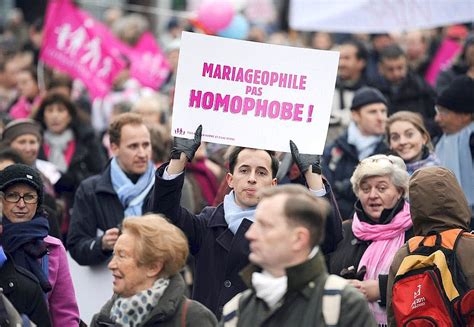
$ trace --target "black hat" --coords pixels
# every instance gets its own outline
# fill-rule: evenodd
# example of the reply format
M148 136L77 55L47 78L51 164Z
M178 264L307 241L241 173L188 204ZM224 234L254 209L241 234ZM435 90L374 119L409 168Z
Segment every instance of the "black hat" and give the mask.
M21 164L15 164L7 167L2 171L0 173L0 191L5 191L9 187L15 184L26 184L34 188L38 194L38 209L41 205L43 200L43 190L44 186L39 172L35 169L27 165Z
M444 90L438 98L436 103L441 106L451 111L459 113L474 113L474 79L467 76L461 76L454 79L448 87L448 88Z
M370 87L363 87L355 92L352 102L351 106L351 110L358 110L363 106L375 103L382 103L388 106L388 103L385 97L378 89Z

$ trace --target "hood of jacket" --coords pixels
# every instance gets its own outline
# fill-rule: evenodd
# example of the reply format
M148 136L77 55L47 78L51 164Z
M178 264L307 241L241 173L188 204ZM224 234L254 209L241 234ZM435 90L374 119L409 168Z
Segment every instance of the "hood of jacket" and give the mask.
M443 167L428 167L417 170L412 176L409 185L409 189L410 209L415 235L425 235L430 231L442 231L455 228L469 229L471 213L465 196L453 173L449 170Z

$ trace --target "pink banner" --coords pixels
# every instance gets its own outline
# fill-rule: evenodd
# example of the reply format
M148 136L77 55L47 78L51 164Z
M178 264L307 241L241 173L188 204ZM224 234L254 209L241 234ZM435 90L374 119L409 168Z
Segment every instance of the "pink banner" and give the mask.
M447 68L455 57L461 50L461 46L458 42L448 39L443 40L436 53L425 75L425 79L430 85L434 86L439 72Z
M131 68L131 75L139 81L143 85L154 89L158 89L168 76L170 71L170 67L165 56L159 47L154 37L150 32L146 32L142 36L130 54Z
M170 67L165 56L159 47L153 35L149 32L145 32L133 48L121 41L102 23L96 21L95 26L95 32L103 39L107 39L109 48L114 53L118 52L127 57L130 63L130 75L134 78L139 81L142 86L146 86L154 89L158 89L168 76L170 71Z
M139 81L143 85L157 90L167 77L170 71L170 67L164 55L153 36L150 32L144 33L135 47L133 48L120 41L105 25L91 17L88 13L77 8L68 0L51 0L48 6L44 36L41 54L41 59L46 63L54 67L67 72L74 78L82 79L93 97L101 97L108 93L115 77L126 65L123 56L127 57L130 63L130 75Z
M76 7L68 0L54 0L49 2L46 17L46 21L40 57L46 64L69 73L72 77L82 80L87 87L92 97L102 97L108 93L116 76L126 65L120 57L119 52L114 50L113 40L101 36L98 32L98 23L86 13Z

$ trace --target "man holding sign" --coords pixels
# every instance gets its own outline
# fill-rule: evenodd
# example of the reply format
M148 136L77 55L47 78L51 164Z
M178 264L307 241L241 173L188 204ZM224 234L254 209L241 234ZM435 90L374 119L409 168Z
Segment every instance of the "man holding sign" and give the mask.
M191 252L196 257L196 263L193 298L205 305L220 318L223 307L233 296L247 288L238 274L248 263L249 243L244 235L253 222L255 209L259 201L258 193L262 188L277 185L277 178L278 162L270 151L249 148L237 147L229 156L229 171L226 176L226 180L232 192L225 196L224 202L216 207L207 207L199 215L193 215L179 205L184 178L184 169L187 162L192 160L196 151L201 143L202 126L196 132L193 140L176 138L171 154L171 163L162 165L156 172L155 185L151 197L149 211L161 213L168 217L172 223L181 228L188 238ZM317 196L331 195L330 186L321 178L320 156L316 155L300 155L295 144L290 142L291 152L311 191ZM323 252L331 252L341 237L341 221L336 204L332 202L334 212L328 220L325 240L322 246Z

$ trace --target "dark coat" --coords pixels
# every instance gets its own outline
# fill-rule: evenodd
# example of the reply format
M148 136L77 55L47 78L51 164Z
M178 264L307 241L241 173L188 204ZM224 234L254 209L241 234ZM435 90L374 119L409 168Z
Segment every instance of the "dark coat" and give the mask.
M161 298L160 298L156 307L152 309L150 316L146 318L140 326L145 327L159 326L162 327L181 327L185 326L206 327L217 326L217 321L215 317L208 309L198 302L187 299L184 294L186 286L180 274L176 274L170 278L170 283ZM118 296L114 295L102 308L99 314L94 315L90 327L111 326L115 326L113 321L109 317L113 305ZM187 308L185 313L182 311L186 301ZM185 325L181 324L185 318Z
M331 145L325 148L322 159L322 166L323 174L327 179L332 188L338 204L341 215L344 220L351 218L354 212L354 204L357 199L352 189L350 179L355 169L359 162L358 154L354 145L347 143L348 136L347 131L342 135ZM371 155L378 154L384 154L388 152L388 147L382 139Z
M19 313L27 315L36 325L45 327L52 326L49 314L45 296L36 278L29 272L21 267L16 267L13 263L13 261L9 255L7 260L0 268L0 288L2 288L5 295L14 306Z
M97 236L98 229L103 232L109 229L120 225L124 218L124 209L112 185L110 170L110 166L108 166L103 173L89 178L80 184L75 196L75 200L67 242L69 252L74 259L81 265L95 265L106 261L111 256L112 251L103 251L101 247L102 241L102 236ZM143 202L146 203L147 199Z
M353 219L344 221L343 226L343 240L338 245L336 250L328 256L329 265L328 266L329 273L338 275L348 279L357 279L362 280L363 275L356 274L355 277L348 272L348 268L352 266L355 272L359 272L359 264L366 250L372 242L359 239L353 234L352 227ZM381 299L380 304L385 307L386 299L388 275L379 275L379 286ZM373 223L366 219L361 212L359 202L356 206L358 212L358 216L363 221L367 223ZM411 228L405 232L405 241L413 236L413 229ZM387 216L384 221L388 223L398 211L394 210L393 213ZM404 202L399 202L399 208L403 207Z
M328 275L322 254L318 253L314 258L295 266L286 269L286 274L288 278L288 289L282 300L278 302L273 310L261 299L256 296L254 290L250 289L244 292L239 302L237 327L256 326L260 327L285 326L325 326L322 307L322 299L325 283ZM338 326L377 326L369 309L366 300L362 294L350 286L345 286L341 292L341 307ZM259 270L256 266L251 265L242 272L243 279L251 286L251 277L252 273ZM222 320L220 326L226 326Z
M195 257L195 272L193 290L193 298L208 307L219 319L224 305L234 296L247 288L238 274L248 263L249 243L244 235L252 224L250 220L244 219L235 235L228 228L225 218L223 203L216 207L207 207L198 215L192 214L179 205L184 178L184 173L172 180L165 180L161 177L167 165L164 164L157 170L155 183L150 200L148 211L164 214L174 224L182 230L188 238L191 252ZM332 215L328 222L325 243L321 246L329 252L333 250L342 237L341 222L339 215Z
M92 128L83 125L79 131L74 131L75 141L75 151L72 157L67 171L65 172L54 186L56 191L60 194L65 193L72 193L71 197L73 198L74 192L82 181L91 176L100 173L103 169L107 162L104 152ZM38 158L44 160L48 160L44 152L43 146L41 148Z
M424 119L425 124L432 138L441 134L441 130L437 125L434 120L436 113L434 108L436 93L428 83L421 77L409 71L407 75L396 90L391 86L389 82L384 79L371 85L382 92L389 102L388 114L389 116L399 111L404 110L415 112L421 114Z

